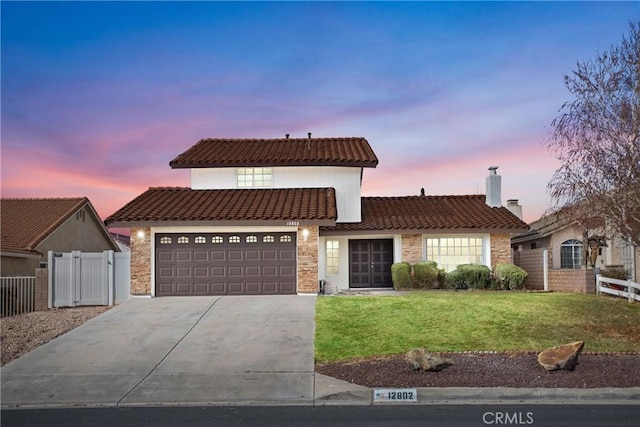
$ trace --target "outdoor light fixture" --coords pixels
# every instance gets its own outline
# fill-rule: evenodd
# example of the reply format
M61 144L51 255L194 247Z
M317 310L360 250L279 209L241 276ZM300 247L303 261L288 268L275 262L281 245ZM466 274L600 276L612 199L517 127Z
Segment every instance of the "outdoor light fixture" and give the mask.
M310 233L308 229L306 228L305 227L302 231L302 235L305 242L307 241Z
M145 234L143 230L138 230L137 233L137 237L139 241L144 241L145 239Z

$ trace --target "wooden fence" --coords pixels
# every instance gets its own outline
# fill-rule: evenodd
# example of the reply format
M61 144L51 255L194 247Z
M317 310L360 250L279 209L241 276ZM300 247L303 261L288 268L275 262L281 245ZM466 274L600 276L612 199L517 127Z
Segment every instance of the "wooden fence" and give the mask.
M596 290L598 294L605 293L611 295L627 298L629 302L640 301L640 284L627 280L622 280L605 277L601 275L596 275Z
M2 317L15 315L33 311L35 310L35 276L33 277L4 277L0 278L0 314Z

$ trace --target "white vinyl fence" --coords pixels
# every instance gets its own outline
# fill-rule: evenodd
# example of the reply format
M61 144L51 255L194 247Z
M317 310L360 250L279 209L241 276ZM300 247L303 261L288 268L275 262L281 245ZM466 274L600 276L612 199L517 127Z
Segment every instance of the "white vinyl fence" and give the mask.
M130 253L109 251L90 253L75 251L68 253L59 253L49 252L49 308L56 307L73 307L83 305L110 305L117 304L129 298L130 274Z
M628 298L629 302L640 301L640 284L627 280L622 280L605 277L598 274L596 277L596 291L598 295L602 293Z
M0 280L0 315L4 317L34 311L35 307L35 277L2 277Z

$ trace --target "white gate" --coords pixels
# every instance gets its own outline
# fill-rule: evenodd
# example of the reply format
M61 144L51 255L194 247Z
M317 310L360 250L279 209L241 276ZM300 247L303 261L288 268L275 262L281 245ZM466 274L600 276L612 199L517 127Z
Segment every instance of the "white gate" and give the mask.
M115 253L111 251L106 251L99 253L85 253L78 251L73 251L69 253L59 253L49 252L49 307L73 307L81 305L112 305L126 300L129 295L130 271L130 262L129 253Z

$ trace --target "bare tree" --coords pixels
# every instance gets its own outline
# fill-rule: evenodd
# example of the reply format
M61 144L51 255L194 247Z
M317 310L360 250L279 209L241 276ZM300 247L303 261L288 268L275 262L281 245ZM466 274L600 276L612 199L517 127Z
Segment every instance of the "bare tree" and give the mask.
M561 163L547 186L555 208L569 213L573 219L583 224L598 219L603 221L609 233L617 233L635 246L640 247L640 21L630 23L630 32L623 36L620 44L596 55L595 59L577 63L577 69L564 77L564 83L575 99L562 105L559 116L552 122L551 134L545 144L547 149L554 152Z

